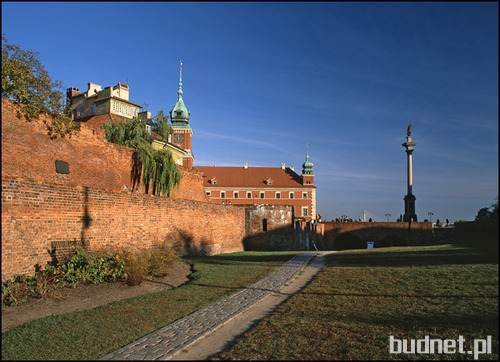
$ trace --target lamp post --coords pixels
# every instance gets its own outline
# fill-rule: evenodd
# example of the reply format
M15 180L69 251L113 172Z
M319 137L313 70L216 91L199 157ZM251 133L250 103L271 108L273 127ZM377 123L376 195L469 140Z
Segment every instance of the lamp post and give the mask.
M432 223L432 217L433 213L432 212L428 212L430 222Z
M392 215L388 213L384 215L387 217L387 221L389 222L389 219Z

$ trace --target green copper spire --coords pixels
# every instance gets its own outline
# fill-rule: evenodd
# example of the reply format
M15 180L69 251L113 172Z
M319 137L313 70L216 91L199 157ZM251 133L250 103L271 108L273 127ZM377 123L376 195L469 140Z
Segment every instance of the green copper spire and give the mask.
M313 163L309 161L308 149L308 145L307 143L306 150L306 160L304 164L302 166L302 174L313 174Z
M189 128L189 121L190 113L185 106L182 97L183 93L182 88L182 67L183 63L180 60L180 68L178 88L178 99L176 103L170 113L170 118L173 126L180 127L185 127Z
M182 61L180 61L180 71L179 80L178 87L179 85L178 94L178 98L181 99L182 97L183 92L182 89Z

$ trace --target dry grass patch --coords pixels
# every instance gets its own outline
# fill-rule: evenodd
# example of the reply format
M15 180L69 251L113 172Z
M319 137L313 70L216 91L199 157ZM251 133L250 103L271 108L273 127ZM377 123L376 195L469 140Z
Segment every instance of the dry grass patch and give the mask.
M481 262L469 249L448 246L376 249L360 251L346 251L329 255L328 264L307 287L276 309L272 316L262 321L231 348L216 358L227 360L349 360L388 359L473 359L467 354L389 354L389 335L402 339L420 339L427 335L431 338L456 339L461 335L466 339L466 349L470 349L473 339L492 335L493 353L481 355L481 359L498 359L498 263Z

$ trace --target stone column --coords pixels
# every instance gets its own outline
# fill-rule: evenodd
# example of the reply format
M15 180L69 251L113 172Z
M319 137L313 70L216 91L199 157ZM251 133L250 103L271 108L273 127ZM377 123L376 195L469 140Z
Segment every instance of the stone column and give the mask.
M411 131L410 133L411 123L408 128L407 135L407 141L401 145L405 147L407 155L407 194L404 198L405 204L405 212L403 216L403 221L410 221L417 222L417 216L415 212L415 203L416 197L412 193L413 180L412 167L412 156L413 148L417 143L412 141Z

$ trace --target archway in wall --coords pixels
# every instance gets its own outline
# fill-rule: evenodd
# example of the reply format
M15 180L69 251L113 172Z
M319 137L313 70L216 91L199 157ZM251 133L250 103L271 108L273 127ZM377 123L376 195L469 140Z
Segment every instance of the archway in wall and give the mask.
M406 241L402 238L393 234L387 236L381 240L375 243L374 247L378 248L379 247L403 246L407 246L407 245Z
M343 234L338 236L335 241L334 243L333 250L359 249L365 249L366 247L366 243L364 242L358 237L351 233L345 233Z

